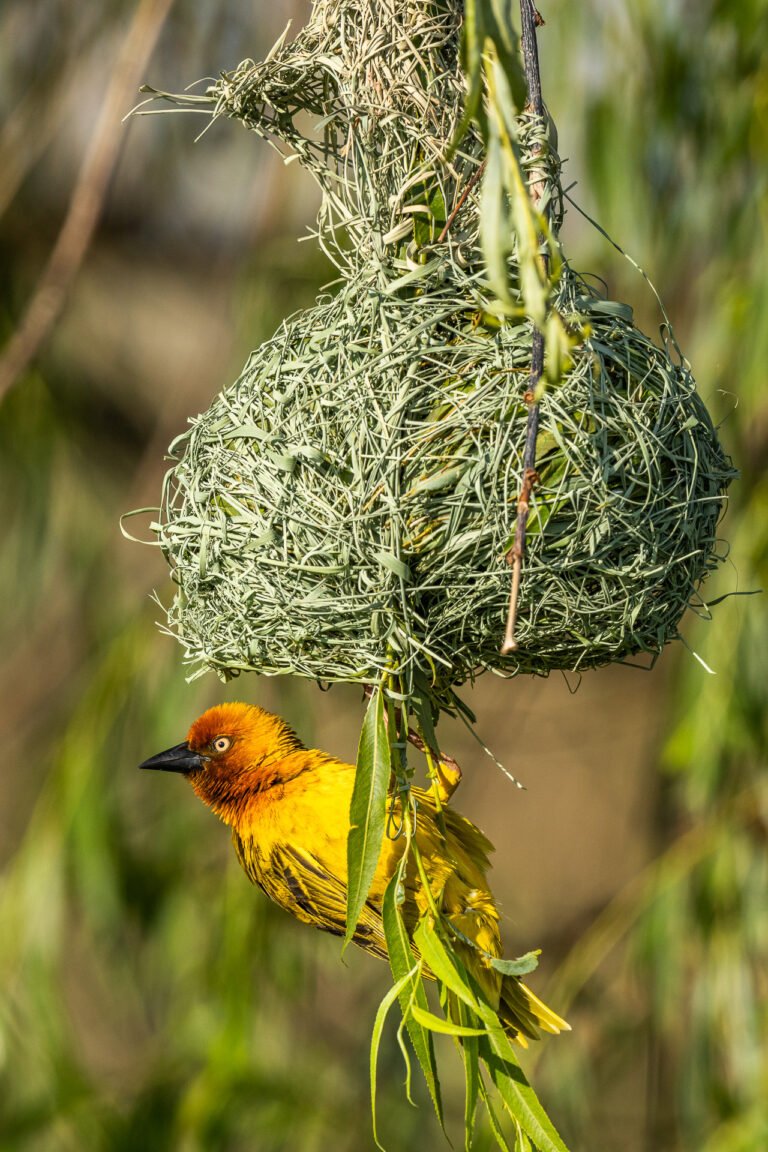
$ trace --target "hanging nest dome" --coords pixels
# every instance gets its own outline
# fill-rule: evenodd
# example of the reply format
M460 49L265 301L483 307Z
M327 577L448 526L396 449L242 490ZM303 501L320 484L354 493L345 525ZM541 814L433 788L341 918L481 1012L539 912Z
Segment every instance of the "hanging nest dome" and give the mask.
M490 332L452 287L435 288L416 303L355 284L330 302L297 316L253 354L243 374L173 447L184 454L167 477L161 540L180 589L168 618L192 660L228 673L249 669L269 674L290 672L325 680L376 680L387 664L422 669L436 683L458 684L485 667L508 673L592 667L643 652L655 654L676 635L677 624L716 557L716 529L728 467L690 375L620 314L607 314L600 300L578 304L590 317L591 332L563 383L542 395L537 472L518 622L519 649L512 658L499 656L509 596L510 571L504 557L512 542L528 410L522 399L530 361L530 327L503 325Z
M338 294L293 317L252 355L243 373L171 448L176 461L166 479L158 536L179 588L167 619L192 663L228 675L244 671L299 674L325 681L377 681L386 668L445 703L454 687L484 668L507 674L583 669L663 649L718 557L716 531L731 470L686 364L639 332L626 306L604 301L565 265L551 305L580 334L567 372L541 395L537 466L519 605L516 653L499 656L511 586L508 563L523 464L532 332L530 321L493 316L478 244L479 206L471 196L447 234L445 222L482 158L482 145L471 131L451 165L443 157L463 106L456 52L460 4L427 18L424 4L405 0L387 30L393 45L372 55L366 49L377 28L367 2L317 1L311 23L290 46L281 42L264 65L245 64L200 99L259 132L288 141L325 190L318 235L344 272ZM541 125L523 117L519 125L523 162L542 171ZM549 143L546 153L549 209L556 229L560 211L558 158ZM322 117L323 139L306 140L293 125L299 107Z

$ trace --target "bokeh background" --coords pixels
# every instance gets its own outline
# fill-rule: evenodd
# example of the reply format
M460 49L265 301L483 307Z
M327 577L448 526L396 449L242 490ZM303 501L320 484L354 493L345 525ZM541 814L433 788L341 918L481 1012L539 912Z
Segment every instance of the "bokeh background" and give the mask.
M318 202L309 180L236 124L220 121L196 141L206 121L178 114L123 120L142 80L171 91L265 52L289 20L304 21L308 0L216 4L199 0L114 0L76 6L64 0L6 0L0 11L0 479L2 508L0 701L0 1150L18 1152L360 1152L371 1147L366 1056L375 1007L389 984L386 967L297 924L247 884L224 831L178 778L138 774L141 759L182 739L190 720L215 700L243 698L284 713L307 741L352 759L363 706L357 691L293 681L186 679L179 648L155 626L170 590L162 555L120 535L121 513L157 504L167 444L239 370L248 352L332 276L311 242L299 244ZM576 678L505 682L486 676L467 692L482 738L528 788L520 793L460 727L442 738L465 768L458 805L496 841L494 880L509 954L544 948L535 987L572 1020L573 1034L539 1044L524 1064L574 1152L763 1152L768 1146L768 797L765 775L768 680L768 609L761 595L725 599L709 624L691 615L683 644L667 651L650 673L619 666ZM759 0L541 0L544 95L556 120L571 193L651 275L740 472L722 528L731 556L707 589L708 598L766 587L768 562L768 277L768 6ZM418 1086L415 1109L404 1100L402 1065L392 1029L384 1039L379 1080L380 1136L392 1152L446 1148ZM659 309L640 275L574 210L563 236L573 266L601 276L648 330L658 330ZM458 1061L448 1041L441 1049L451 1120L460 1118ZM147 516L127 524L148 539Z

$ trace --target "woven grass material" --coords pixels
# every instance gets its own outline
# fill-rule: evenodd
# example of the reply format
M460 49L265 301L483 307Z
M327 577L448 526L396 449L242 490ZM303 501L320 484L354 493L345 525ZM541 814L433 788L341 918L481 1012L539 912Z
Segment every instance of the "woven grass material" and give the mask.
M324 193L316 230L319 241L332 260L349 275L370 262L386 268L403 241L425 241L427 232L454 202L468 174L479 164L482 148L476 129L470 126L454 159L446 162L446 144L453 139L461 119L465 86L457 63L463 3L450 0L315 0L309 22L289 44L284 35L261 64L247 60L225 75L202 97L181 99L188 107L209 108L214 116L234 117L284 152L286 147L313 175ZM476 215L470 213L463 218L464 232L453 241L467 241L467 224L476 231Z
M460 4L399 0L388 11L371 0L316 0L311 23L290 46L281 41L264 65L247 63L188 104L239 118L261 134L288 142L324 188L318 235L343 272L337 293L294 317L252 355L243 373L171 448L178 460L166 478L158 536L180 588L167 617L193 664L222 672L294 673L323 680L375 681L388 668L407 692L424 683L437 704L450 702L452 688L485 668L507 675L592 667L643 653L656 654L674 637L686 606L699 603L699 584L718 559L716 528L731 471L688 369L634 327L628 307L602 300L565 265L552 304L583 333L566 376L542 396L535 487L514 657L499 656L509 594L509 550L521 477L531 339L530 322L493 316L478 246L479 206L472 193L443 240L444 223L482 157L479 139L471 130L452 164L442 159L460 118L462 85L457 56ZM554 228L560 220L559 162L540 123L522 116L517 135L524 167L545 179ZM296 128L297 109L308 109L323 122L318 136Z

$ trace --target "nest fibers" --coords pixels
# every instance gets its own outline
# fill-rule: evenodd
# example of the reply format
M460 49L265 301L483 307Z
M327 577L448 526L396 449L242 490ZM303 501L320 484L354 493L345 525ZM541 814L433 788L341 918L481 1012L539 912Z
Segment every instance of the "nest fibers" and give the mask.
M425 682L434 700L446 702L451 689L484 668L507 674L588 668L642 653L656 654L674 637L686 606L699 604L699 584L718 559L716 530L730 469L687 367L636 329L626 306L603 301L565 265L552 306L578 321L583 337L565 377L542 395L537 467L514 655L499 656L511 583L505 555L511 544L522 468L531 325L492 317L477 244L478 208L471 196L447 236L443 226L482 153L472 132L453 164L442 159L462 107L456 52L460 5L401 0L387 16L369 0L317 0L310 24L291 45L279 43L264 65L245 64L196 101L241 119L261 133L288 141L324 188L318 234L343 271L338 293L294 317L252 355L243 373L171 448L177 462L167 475L158 535L179 589L167 618L192 663L222 672L294 673L327 681L376 681L386 669L399 675L405 691ZM520 121L522 157L541 174L541 125ZM321 137L305 140L292 118L303 107L321 118ZM556 223L560 204L557 157L547 148L549 200Z

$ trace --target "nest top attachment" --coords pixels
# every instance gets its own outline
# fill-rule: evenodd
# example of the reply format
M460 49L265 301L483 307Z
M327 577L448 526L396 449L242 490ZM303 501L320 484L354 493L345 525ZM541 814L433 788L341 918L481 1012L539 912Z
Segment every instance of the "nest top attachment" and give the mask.
M463 123L465 83L459 61L463 4L452 0L401 0L383 4L375 0L315 0L310 20L291 42L285 32L262 63L246 60L233 71L225 74L202 96L171 97L187 107L209 107L212 115L233 117L309 169L323 193L317 228L318 240L333 262L350 276L371 262L391 277L403 255L418 252L423 263L444 226L449 213L482 160L484 146L473 122ZM530 114L519 119L520 150L526 163L538 165L538 180L547 179L560 216L559 164L554 148L541 146L542 123ZM477 201L470 201L446 239L461 249L459 260L465 262L477 238ZM448 157L449 145L461 135L461 143Z
M471 127L450 161L445 153L462 119L463 83L458 59L462 5L457 2L316 0L310 22L291 44L283 37L263 64L245 63L193 102L232 117L295 152L324 188L318 238L343 272L336 294L290 319L252 355L243 373L171 448L177 462L166 477L159 537L179 588L167 620L194 665L230 675L246 670L368 682L396 675L404 692L425 691L437 705L450 706L453 688L484 668L508 675L585 668L662 650L718 558L716 528L731 470L687 366L638 331L626 306L605 301L564 264L550 304L580 335L568 372L542 395L537 469L518 619L518 651L499 656L509 593L508 564L523 459L532 327L523 316L501 319L493 311L478 243L479 205L474 193L462 200L483 159L481 140ZM524 115L516 121L517 147L557 230L560 218L559 164L545 123ZM306 129L298 114L307 110L316 122ZM447 232L446 223L461 200L462 209ZM514 294L515 247L509 270Z

